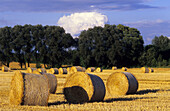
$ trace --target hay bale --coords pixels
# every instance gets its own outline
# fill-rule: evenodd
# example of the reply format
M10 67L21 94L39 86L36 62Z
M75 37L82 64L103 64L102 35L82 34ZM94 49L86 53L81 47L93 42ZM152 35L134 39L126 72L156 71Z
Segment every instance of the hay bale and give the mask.
M102 68L98 67L94 72L102 72Z
M113 70L117 70L117 67L113 66L112 69Z
M58 68L50 68L49 73L52 74L58 74L59 73Z
M143 67L141 68L142 72L143 73L149 73L149 69L145 67Z
M67 74L70 74L71 72L71 67L67 67Z
M48 81L49 87L49 92L53 94L55 94L57 87L57 77L56 79L55 75L47 73L43 73L42 75L46 77Z
M84 69L80 66L72 66L70 72L71 73L79 72L83 72Z
M149 73L153 73L154 71L154 69L153 68L149 68Z
M27 73L33 73L34 70L37 70L37 68L33 68L29 67L27 69Z
M42 73L46 73L46 69L44 68L38 68L37 70Z
M107 89L109 94L113 96L114 95L121 95L132 94L136 93L136 92L138 88L138 81L136 79L131 73L127 72L114 72L116 73L112 73L107 80L106 85Z
M48 105L49 91L48 81L46 77L41 75L27 73L23 73L19 71L16 71L13 77L11 83L9 99L10 97L10 104L15 105L35 105L46 106Z
M7 72L11 71L11 69L5 66L2 67L2 72Z
M59 74L67 74L67 69L65 68L59 68L58 72L59 70Z
M95 67L90 67L89 68L88 67L86 71L87 73L94 72L95 71Z
M105 95L105 86L102 79L96 75L88 74L84 72L77 72L72 74L71 74L68 76L66 81L64 85L64 89L63 92L66 99L69 103L82 103L90 101L102 101L104 99Z
M34 71L31 73L36 74L42 75L43 72L39 72L39 70L32 70Z
M126 67L122 67L123 72L124 71L127 71L127 68Z

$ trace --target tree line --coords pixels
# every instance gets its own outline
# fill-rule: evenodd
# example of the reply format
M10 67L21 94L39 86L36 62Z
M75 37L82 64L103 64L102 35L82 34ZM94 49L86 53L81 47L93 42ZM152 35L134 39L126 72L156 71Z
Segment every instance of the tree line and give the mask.
M5 65L9 67L9 63L13 61L19 62L22 69L22 64L24 64L26 69L26 63L28 63L28 68L30 63L36 63L37 67L40 67L40 63L44 63L44 66L53 67L59 67L64 64L71 65L80 65L86 67L98 67L109 68L113 66L121 67L124 66L128 67L149 66L155 67L166 66L170 65L170 39L165 36L156 37L152 40L152 44L144 46L144 42L139 30L135 28L131 28L120 24L118 25L109 25L107 24L103 27L99 27L90 28L86 31L82 31L78 38L74 38L61 27L57 26L27 25L27 24L23 26L19 25L12 27L6 27L0 28L0 61Z

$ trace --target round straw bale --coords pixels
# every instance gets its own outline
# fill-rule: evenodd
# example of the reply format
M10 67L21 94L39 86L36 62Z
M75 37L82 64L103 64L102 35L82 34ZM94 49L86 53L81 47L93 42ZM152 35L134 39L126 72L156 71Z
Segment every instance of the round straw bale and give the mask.
M81 66L72 66L71 69L71 73L78 72L84 72L81 70L83 70Z
M67 74L70 74L71 72L71 67L67 67Z
M27 73L23 73L19 71L16 71L13 77L11 83L9 99L10 97L10 104L17 105L35 105L46 106L48 105L49 91L48 81L46 77L41 75Z
M86 68L84 67L80 67L82 68L82 72L85 72L86 70Z
M39 70L33 70L32 74L33 72L33 74L37 74L41 75L43 72L39 72Z
M124 71L127 71L127 68L126 67L122 67L123 72Z
M138 81L136 79L131 73L127 72L114 72L116 73L112 73L107 80L106 85L107 89L109 93L109 94L114 95L119 95L132 94L136 93L136 92L138 88Z
M38 71L42 73L46 73L46 69L44 68L38 68Z
M52 74L58 74L59 73L58 68L50 68L49 73Z
M98 67L94 72L102 72L102 68Z
M43 73L42 75L46 77L48 81L49 85L49 91L50 93L55 94L57 87L57 77L56 79L55 75L47 73Z
M143 73L149 73L149 69L145 67L143 67L141 68L142 72Z
M11 69L5 66L2 67L2 72L6 72L11 71Z
M77 72L73 73L68 76L66 81L64 85L64 92L63 92L67 101L71 103L81 103L91 101L102 101L104 99L105 95L105 86L102 79L99 77L95 75L84 73L86 72Z
M117 70L117 67L113 66L112 69L113 70Z
M67 74L67 69L65 68L59 68L58 72L59 70L59 74Z
M89 72L94 72L95 71L95 67L91 67L87 68L86 72L88 73Z
M33 73L34 70L37 70L37 68L33 68L29 67L27 69L27 73Z
M149 68L149 72L152 73L154 72L154 69L153 68Z

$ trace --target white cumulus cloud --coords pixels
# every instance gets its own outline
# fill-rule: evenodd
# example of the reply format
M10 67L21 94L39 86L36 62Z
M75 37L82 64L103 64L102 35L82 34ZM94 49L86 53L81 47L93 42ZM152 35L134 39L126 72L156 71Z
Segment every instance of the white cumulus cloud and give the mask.
M86 30L89 28L93 28L95 26L102 26L102 28L105 24L106 23L108 22L108 19L106 15L102 15L101 13L95 12L84 12L82 13L76 13L66 16L64 16L59 19L57 24L65 29L66 33L69 33L74 37L79 34L80 34L81 31Z

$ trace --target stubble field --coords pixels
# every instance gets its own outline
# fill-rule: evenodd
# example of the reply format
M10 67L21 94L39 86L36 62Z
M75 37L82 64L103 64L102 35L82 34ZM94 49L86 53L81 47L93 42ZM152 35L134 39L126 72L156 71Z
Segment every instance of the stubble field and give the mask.
M106 88L106 95L103 102L90 102L82 104L69 104L65 99L63 93L63 88L67 75L56 75L58 83L57 86L57 90L55 94L50 94L49 100L48 102L48 106L20 106L10 105L9 102L9 98L10 84L13 74L14 76L15 70L11 72L1 72L0 70L0 111L27 111L25 110L32 111L46 111L67 110L97 110L95 111L104 110L131 111L147 111L145 110L154 111L166 111L170 110L170 68L154 68L154 73L141 73L141 69L137 68L131 68L133 69L128 69L127 73L128 72L132 73L137 79L139 84L139 87L137 93L132 95L115 96L115 97L109 95ZM123 72L121 71L123 70L120 69L116 70L103 70L103 72L99 73L91 73L97 75L103 79L104 83L106 83L106 81L110 74L114 72ZM20 71L25 72L25 69Z

